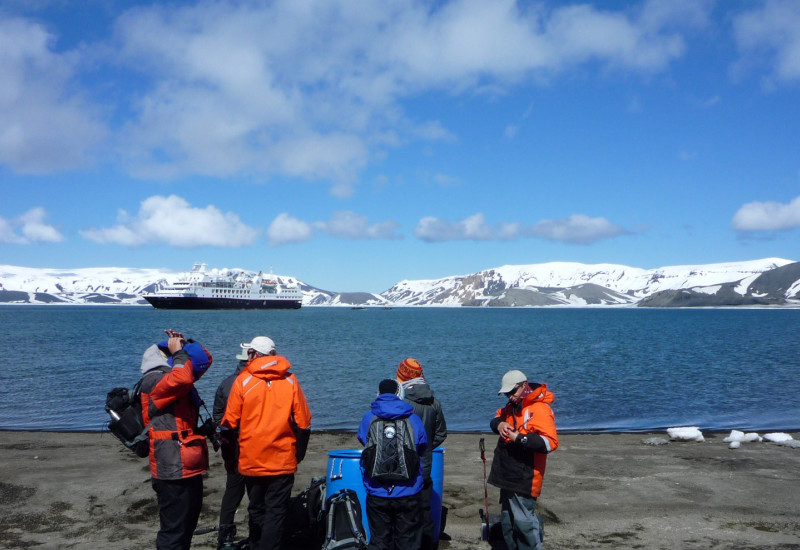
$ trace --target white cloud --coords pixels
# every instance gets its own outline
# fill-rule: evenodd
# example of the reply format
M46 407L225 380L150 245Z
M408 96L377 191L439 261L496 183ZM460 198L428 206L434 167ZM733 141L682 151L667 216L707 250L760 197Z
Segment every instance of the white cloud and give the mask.
M735 213L732 222L732 227L736 230L742 232L775 231L791 230L800 226L800 196L785 204L774 202L753 202L745 204Z
M91 154L101 143L106 133L95 109L74 89L76 74L77 55L54 53L53 47L56 37L48 33L42 25L19 18L2 16L0 20L0 115L0 162L21 173L42 174L84 166L91 161Z
M584 215L573 215L565 219L555 220L543 220L530 227L514 222L504 222L494 226L487 224L483 214L479 213L454 223L434 217L425 217L419 221L414 231L417 237L428 242L439 242L455 240L495 241L512 240L524 237L537 237L555 241L577 244L590 244L599 240L611 238L627 233L625 229L614 225L604 218L590 218Z
M291 216L286 213L282 213L273 220L267 232L270 244L274 246L291 243L307 241L313 237L314 232L318 231L337 238L350 239L394 239L402 238L395 233L400 226L396 221L388 220L370 225L367 217L351 211L340 211L334 213L328 221L305 222Z
M151 243L165 243L176 247L189 248L201 246L238 247L252 244L258 236L259 230L244 225L235 213L224 213L215 207L210 205L204 208L193 207L184 199L175 195L165 196L153 196L143 201L137 215L131 219L124 211L120 213L120 224L109 228L81 230L80 234L85 238L100 243L115 243L133 247Z
M400 227L397 222L390 220L370 225L367 217L351 211L341 211L333 214L330 220L326 222L318 222L313 225L330 235L335 237L355 239L392 239L396 238L396 229Z
M438 242L456 240L475 240L479 241L496 240L512 240L518 237L522 228L521 224L511 223L504 223L494 227L486 223L485 217L481 212L457 222L451 222L435 217L427 217L420 219L414 230L415 235L420 239L429 242Z
M19 171L43 171L68 168L87 162L92 152L103 146L106 129L91 104L109 105L102 114L131 173L142 177L175 178L189 174L213 176L252 175L260 180L279 174L303 179L329 181L333 194L347 197L370 159L411 141L452 141L458 138L436 118L411 120L402 102L426 93L506 93L509 87L529 82L541 82L584 65L645 74L663 70L686 52L684 33L705 23L708 2L653 1L613 11L600 6L473 0L356 3L349 0L277 0L268 3L222 0L213 2L136 5L115 18L111 39L65 51L54 48L60 37L48 34L40 24L18 18L0 22L0 161Z
M593 218L580 214L576 214L563 219L549 220L543 220L535 224L531 230L534 235L554 241L578 244L591 244L600 240L612 238L628 233L624 228L614 225L606 219L601 217Z
M767 0L756 7L737 16L733 22L734 36L738 47L744 57L735 70L742 71L747 66L759 63L762 59L766 59L771 68L771 79L782 81L800 81L800 3L794 0Z
M273 220L268 229L267 236L270 244L274 246L305 241L310 239L313 234L313 227L308 223L293 217L286 213L281 213Z
M11 221L0 217L0 243L23 244L27 244L35 242L60 242L64 240L63 235L52 225L45 223L46 212L42 207L37 207L26 212Z

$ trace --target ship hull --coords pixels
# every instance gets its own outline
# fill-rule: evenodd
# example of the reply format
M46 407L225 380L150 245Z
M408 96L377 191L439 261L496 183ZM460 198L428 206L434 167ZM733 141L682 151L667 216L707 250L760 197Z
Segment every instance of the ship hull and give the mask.
M155 308L162 309L216 310L223 309L301 309L301 302L296 300L245 299L202 297L148 296L143 297Z

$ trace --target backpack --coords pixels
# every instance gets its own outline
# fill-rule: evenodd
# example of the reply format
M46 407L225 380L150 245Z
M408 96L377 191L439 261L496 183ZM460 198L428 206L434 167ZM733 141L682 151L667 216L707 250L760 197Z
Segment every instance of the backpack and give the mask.
M342 489L333 495L327 502L327 515L325 540L321 550L328 550L351 549L365 550L368 545L362 524L361 507L357 493L351 489Z
M149 437L148 433L149 425L145 426L142 413L141 396L141 386L144 376L130 389L123 387L113 388L107 395L105 409L111 418L107 426L110 432L121 441L124 445L138 456L145 459L149 454ZM145 376L151 372L165 372L169 369L160 368L147 372Z
M365 448L362 453L360 461L366 476L385 485L392 485L412 480L418 475L420 461L414 440L413 428L408 418L392 419L385 419L376 417L370 422Z
M290 498L287 510L286 524L284 530L284 542L291 548L295 547L308 548L319 548L325 535L323 519L324 515L324 507L326 492L326 476L313 477L308 487L295 496Z

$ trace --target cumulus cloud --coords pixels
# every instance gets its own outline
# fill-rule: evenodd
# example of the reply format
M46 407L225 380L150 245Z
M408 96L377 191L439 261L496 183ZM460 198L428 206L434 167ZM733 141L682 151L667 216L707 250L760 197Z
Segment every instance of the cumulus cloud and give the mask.
M201 246L238 247L252 244L258 236L259 230L246 226L235 213L224 213L212 205L202 208L192 206L184 199L175 195L165 196L153 196L143 201L136 216L131 218L123 210L119 215L119 224L109 228L90 229L79 231L84 238L100 243L114 243L134 247L150 243L165 243L172 246L188 248Z
M301 242L309 240L312 236L314 231L313 227L308 223L293 217L286 213L281 213L273 220L268 229L267 236L270 244L274 246L285 244Z
M0 243L23 244L28 244L36 242L60 242L65 239L58 230L53 226L45 222L47 215L45 210L40 207L36 207L26 212L14 219L8 220L0 217Z
M800 227L800 196L785 204L774 202L753 202L745 204L735 213L732 222L732 227L736 230L742 232L783 231Z
M521 225L512 223L504 223L497 226L492 226L486 223L485 217L481 212L457 222L451 222L435 217L425 217L420 220L414 230L415 235L420 239L429 242L438 242L456 240L475 240L479 241L496 240L512 240L518 237L521 229Z
M549 240L577 244L589 244L628 233L624 228L614 225L604 218L592 218L582 215L573 215L565 219L541 221L530 227L516 222L504 222L494 226L486 223L485 217L481 212L460 221L451 222L435 217L425 217L419 221L414 231L419 239L429 242L439 242L455 240L496 241L513 240L524 237L537 237Z
M744 58L735 69L742 72L747 67L756 63L761 64L761 60L766 60L771 69L770 79L777 81L800 81L800 3L792 0L768 0L749 10L745 11L736 17L733 22L734 39Z
M42 174L84 166L90 162L92 154L105 137L106 131L95 108L76 90L77 54L55 53L52 48L56 40L42 25L22 18L3 16L0 20L0 123L0 162L21 173Z
M331 236L343 238L358 239L392 239L396 238L396 230L400 226L397 222L390 220L370 225L367 217L351 211L341 211L333 214L330 220L326 222L318 222L313 225Z
M312 238L315 232L320 232L337 238L348 239L383 239L390 240L400 238L395 231L401 226L396 222L391 220L370 224L367 217L351 211L340 211L334 213L329 220L325 221L306 222L293 217L286 213L282 213L273 220L267 232L269 243L274 246L306 241Z
M360 174L373 157L412 141L450 141L458 138L434 116L419 120L408 117L402 102L423 94L504 93L513 86L546 81L583 66L644 74L662 71L687 52L685 35L708 23L709 1L649 1L624 8L537 2L467 0L355 3L348 0L279 0L268 2L222 0L211 2L134 5L115 18L110 39L69 50L55 49L59 36L49 34L41 24L21 18L5 18L0 24L0 159L17 171L44 171L69 168L86 162L102 143L109 127L130 172L144 178L177 178L191 173L217 177L249 175L262 179L277 175L330 182L333 195L352 195ZM101 118L91 107L92 103L106 106Z
M549 220L543 220L535 224L531 230L533 235L554 241L578 244L591 244L598 241L616 237L628 233L624 228L615 225L603 217L590 218L584 215L576 214L563 219Z

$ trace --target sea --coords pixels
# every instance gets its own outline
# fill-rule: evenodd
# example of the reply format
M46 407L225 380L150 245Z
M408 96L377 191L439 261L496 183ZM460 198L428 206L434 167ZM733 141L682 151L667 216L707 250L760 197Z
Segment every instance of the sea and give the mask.
M0 317L0 430L104 431L108 420L104 407L107 392L117 386L132 387L139 378L142 351L164 338L163 329L175 329L204 344L213 356L213 365L195 386L211 411L217 385L235 369L240 343L265 334L276 342L278 353L288 358L307 398L313 415L312 430L356 430L361 416L369 409L381 379L393 377L398 363L407 356L418 359L444 411L449 430L456 432L484 432L506 398L497 395L503 373L511 369L521 369L532 382L544 383L556 396L552 406L559 432L646 432L691 425L703 430L784 431L800 429L800 309L505 308L469 308L407 307L381 308L309 307L288 311L184 311L135 306L2 305Z

